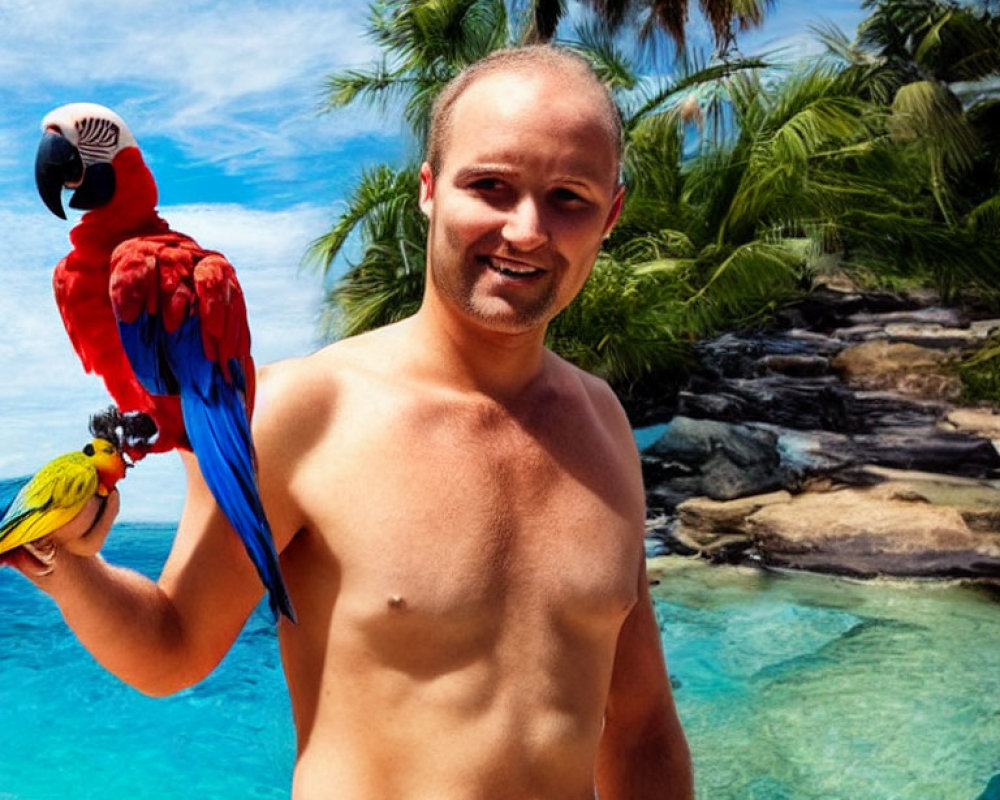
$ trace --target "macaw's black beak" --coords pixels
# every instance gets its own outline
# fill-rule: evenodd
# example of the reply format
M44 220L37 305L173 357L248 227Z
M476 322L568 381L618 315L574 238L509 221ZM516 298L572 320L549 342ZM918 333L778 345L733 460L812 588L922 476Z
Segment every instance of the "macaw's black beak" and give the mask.
M36 185L43 201L52 213L61 218L66 219L61 200L61 192L66 183L76 183L84 177L84 166L78 149L61 135L53 131L45 131L39 145L36 157L35 173Z
M49 209L57 216L67 219L61 201L61 191L67 184L74 185L75 191L69 202L70 207L81 210L94 209L109 203L115 193L116 181L113 165L105 162L94 163L85 168L79 150L60 134L54 131L46 131L39 146L36 158L36 184L41 197Z

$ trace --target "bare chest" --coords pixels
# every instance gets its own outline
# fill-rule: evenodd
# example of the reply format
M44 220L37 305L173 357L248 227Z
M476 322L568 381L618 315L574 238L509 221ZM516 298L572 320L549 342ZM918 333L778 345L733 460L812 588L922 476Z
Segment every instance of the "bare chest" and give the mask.
M634 600L641 553L641 503L622 455L596 431L586 431L586 426L544 425L537 431L514 425L483 425L481 420L454 418L421 425L391 424L338 436L317 459L332 468L310 470L301 492L305 503L310 503L311 534L323 540L338 574L338 610L360 625L390 631L396 639L406 632L460 641L497 634L510 619L537 618L541 628L615 625Z

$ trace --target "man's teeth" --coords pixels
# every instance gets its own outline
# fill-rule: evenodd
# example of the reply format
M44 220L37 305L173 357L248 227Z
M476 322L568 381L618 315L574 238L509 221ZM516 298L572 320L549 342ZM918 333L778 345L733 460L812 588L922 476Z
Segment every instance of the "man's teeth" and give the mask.
M493 269L505 275L515 277L520 277L531 276L539 273L543 270L526 265L517 265L506 262L501 262L493 260L489 263Z

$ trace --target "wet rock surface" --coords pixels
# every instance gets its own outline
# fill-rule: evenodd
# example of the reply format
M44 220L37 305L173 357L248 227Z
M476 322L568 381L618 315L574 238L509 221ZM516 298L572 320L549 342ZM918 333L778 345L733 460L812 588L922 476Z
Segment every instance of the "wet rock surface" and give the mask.
M1000 319L975 319L961 310L928 305L926 300L880 293L868 295L824 289L779 315L786 328L756 335L727 334L697 346L698 366L680 390L642 409L641 424L663 423L659 436L642 453L649 511L648 532L653 551L696 554L717 562L759 563L845 574L1000 579L1000 414L996 408L966 408L959 405L960 387L954 368L963 355L1000 328Z

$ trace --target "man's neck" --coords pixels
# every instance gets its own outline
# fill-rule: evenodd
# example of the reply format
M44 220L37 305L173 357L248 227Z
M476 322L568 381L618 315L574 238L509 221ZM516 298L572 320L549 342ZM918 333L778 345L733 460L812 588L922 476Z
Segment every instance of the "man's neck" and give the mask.
M404 323L425 374L455 390L480 393L502 403L517 399L537 380L544 370L546 351L544 347L545 327L513 334L494 331L438 309L429 308L425 305L419 312Z

